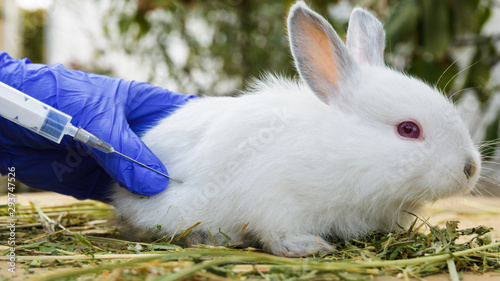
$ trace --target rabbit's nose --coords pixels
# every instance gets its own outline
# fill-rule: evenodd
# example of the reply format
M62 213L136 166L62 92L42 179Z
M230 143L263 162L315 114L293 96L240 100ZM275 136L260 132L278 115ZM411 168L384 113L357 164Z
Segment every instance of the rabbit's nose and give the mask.
M475 164L473 159L469 157L470 158L467 158L464 168L464 172L468 180L470 178L475 175L476 169L476 164Z

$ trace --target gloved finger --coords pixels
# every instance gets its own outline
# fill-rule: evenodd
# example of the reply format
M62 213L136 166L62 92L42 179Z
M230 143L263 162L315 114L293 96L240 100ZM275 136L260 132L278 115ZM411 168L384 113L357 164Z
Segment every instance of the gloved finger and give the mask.
M164 190L167 186L169 182L168 178L131 161L115 153L111 153L107 154L96 149L91 148L97 158L99 163L106 171L110 176L117 180L121 187L125 187L130 191L134 193L149 196L154 195ZM127 156L156 170L168 175L167 170L160 161L130 128L124 119L121 128L113 128L111 135L108 139L115 150Z
M64 149L55 148L42 150L27 147L11 149L4 147L0 148L0 172L7 173L8 167L14 167L16 172L15 176L16 181L20 181L29 186L45 190L73 196L79 199L92 199L105 201L109 193L108 187L112 181L111 177L85 152L69 146L65 146Z
M65 136L61 145L46 139L20 126L0 117L0 172L6 175L8 167L16 167L16 179L31 187L73 196L79 199L87 198L105 201L109 194L108 187L112 181L111 177L99 166L94 158L90 157L88 153L78 148L70 136Z
M24 59L20 60L11 58L8 54L4 52L0 52L0 75L1 81L12 87L18 89L22 86L25 75L25 65L32 63L28 59Z
M126 117L131 128L137 135L142 135L146 129L150 128L155 125L158 121L168 116L187 102L198 97L193 95L187 95L174 92L146 83L133 81L128 85L122 85L120 91L128 91L128 95L125 107Z
M21 126L2 117L0 117L0 145L6 149L15 149L21 151L25 148L36 148L42 150L48 150L53 149L58 147L58 144L43 137Z

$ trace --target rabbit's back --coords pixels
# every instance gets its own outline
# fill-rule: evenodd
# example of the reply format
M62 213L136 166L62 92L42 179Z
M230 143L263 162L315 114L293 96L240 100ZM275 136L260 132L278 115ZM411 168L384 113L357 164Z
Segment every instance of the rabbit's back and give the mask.
M221 228L229 233L236 228L240 228L251 219L254 223L249 232L256 226L258 220L263 223L258 230L275 228L278 222L292 224L284 221L292 210L298 216L304 215L301 209L310 207L310 202L303 197L308 190L301 181L305 181L300 174L301 165L311 166L324 152L312 147L311 141L322 141L320 136L303 132L310 130L318 132L322 130L318 122L318 116L331 113L327 106L320 102L305 85L276 78L254 92L237 97L208 97L190 102L147 132L142 139L168 169L171 176L184 182L180 184L171 181L165 191L155 196L147 197L132 194L117 186L113 199L119 213L140 228L146 229L161 224L164 231L174 231L182 218L184 223L191 224L202 221L205 227ZM292 206L284 217L280 209Z

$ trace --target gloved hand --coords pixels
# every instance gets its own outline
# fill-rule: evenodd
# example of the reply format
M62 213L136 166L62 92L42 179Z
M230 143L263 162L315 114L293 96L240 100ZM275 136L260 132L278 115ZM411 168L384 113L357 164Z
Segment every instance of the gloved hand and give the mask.
M33 64L27 59L21 60L13 59L7 54L0 51L0 81L5 83L73 117L71 123L77 127L81 127L110 144L118 151L157 170L167 174L165 167L138 137L160 120L173 112L195 96L179 94L149 84L123 80L74 70L68 70L59 64L49 66L38 64ZM122 186L128 188L131 192L149 196L166 189L169 179L112 153L108 154L75 141L69 136L65 136L60 144L50 141L20 126L0 117L0 172L5 175L10 167L15 167L17 179L30 186L73 196L79 199L89 198L105 201L109 193L109 186L113 178Z

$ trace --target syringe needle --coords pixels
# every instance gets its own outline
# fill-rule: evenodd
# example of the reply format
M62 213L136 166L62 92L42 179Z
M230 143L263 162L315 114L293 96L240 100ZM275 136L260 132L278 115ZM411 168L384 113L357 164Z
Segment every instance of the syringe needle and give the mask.
M17 90L1 82L0 83L0 102L3 106L0 107L0 116L4 117L19 125L20 125L56 143L60 143L64 135L71 135L76 140L107 153L115 153L146 168L164 176L176 182L181 183L181 181L174 179L169 176L114 150L110 144L102 140L81 128L77 128L70 123L72 117Z
M90 146L98 149L106 153L115 153L123 157L144 167L166 177L178 183L182 183L182 181L177 180L167 175L148 166L129 157L121 153L116 151L110 144L102 140L85 130L81 128L76 129L75 127L74 139L86 144Z
M115 151L112 152L115 153L123 157L140 165L151 170L168 178L178 183L182 183L182 181L177 180L165 174L150 167L129 157L119 152Z

